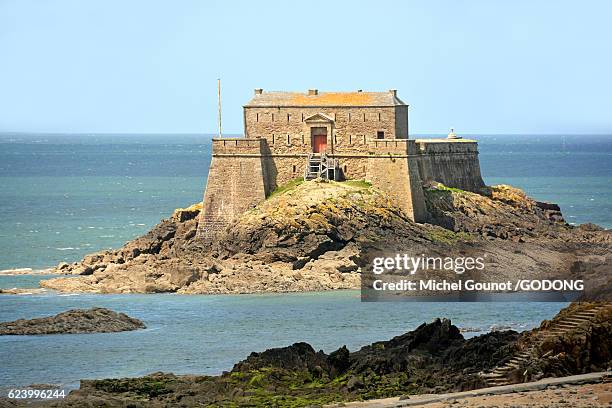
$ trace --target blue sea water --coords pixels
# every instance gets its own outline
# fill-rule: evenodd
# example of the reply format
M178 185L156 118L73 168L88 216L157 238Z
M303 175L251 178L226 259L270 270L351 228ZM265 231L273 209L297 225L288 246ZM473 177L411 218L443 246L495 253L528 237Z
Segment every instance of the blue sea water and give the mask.
M56 383L75 388L79 379L141 375L158 370L185 373L218 374L253 351L304 341L328 352L345 344L352 349L414 329L419 324L438 316L451 318L456 325L486 331L494 325L507 325L517 330L530 328L551 317L564 305L559 303L462 303L460 308L456 303L360 303L358 292L343 292L224 296L136 295L60 295L53 293L18 296L0 296L0 321L47 316L72 308L107 307L141 319L149 326L146 330L124 333L106 334L0 337L0 389L34 383ZM0 134L0 269L23 267L44 268L62 261L74 261L93 251L116 247L148 230L175 209L201 200L209 163L211 135L40 135ZM522 188L535 198L559 203L569 223L593 222L612 228L612 136L512 136L478 135L482 173L487 184L509 183ZM0 287L36 287L40 276L0 276Z
M454 303L361 303L358 290L315 293L218 296L157 295L62 295L52 294L0 297L0 321L47 316L73 308L106 307L143 320L148 327L144 330L122 333L36 336L0 336L0 396L3 389L35 383L52 383L71 388L78 387L78 379L138 376L157 371L181 373L218 374L233 367L234 363L247 357L250 352L288 345L300 341L306 341L315 348L330 352L345 344L351 351L367 344L401 334L437 317L449 317L457 326L488 331L493 325L507 325L516 330L525 330L554 315L564 305L557 303L462 303L460 308ZM466 336L478 334L470 331Z

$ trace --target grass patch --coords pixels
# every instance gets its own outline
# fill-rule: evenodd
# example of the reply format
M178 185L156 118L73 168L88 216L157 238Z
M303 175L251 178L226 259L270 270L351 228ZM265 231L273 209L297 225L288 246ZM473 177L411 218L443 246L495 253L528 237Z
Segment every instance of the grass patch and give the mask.
M437 228L428 233L428 237L431 241L448 244L450 245L458 242L462 242L471 241L472 238L471 235L465 232L456 232L449 230L441 228Z
M282 194L295 188L303 183L304 181L303 177L298 177L282 185L277 187L268 197L268 199Z
M347 180L340 182L346 185L352 186L354 187L366 189L371 187L372 183L368 181L362 179L358 180Z
M430 191L446 191L458 193L466 193L466 191L458 188L450 187L444 185L440 183L434 189L430 189Z

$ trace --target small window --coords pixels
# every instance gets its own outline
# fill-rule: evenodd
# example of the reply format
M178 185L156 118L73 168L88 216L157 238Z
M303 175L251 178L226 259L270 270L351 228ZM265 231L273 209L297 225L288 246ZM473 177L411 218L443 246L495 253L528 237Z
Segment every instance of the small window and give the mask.
M289 124L290 120L290 115L291 114L287 113L287 121Z
M378 121L381 121L381 113L378 113Z
M343 171L346 175L347 169L347 165L344 165Z
M384 133L384 131L378 131L377 134L377 139L383 139L385 138Z
M274 113L272 113L271 116L271 121L274 122Z
M293 165L293 173L296 173L296 165Z
M363 113L363 120L365 123L366 119L366 115L367 114Z
M259 113L256 113L256 122L259 122Z

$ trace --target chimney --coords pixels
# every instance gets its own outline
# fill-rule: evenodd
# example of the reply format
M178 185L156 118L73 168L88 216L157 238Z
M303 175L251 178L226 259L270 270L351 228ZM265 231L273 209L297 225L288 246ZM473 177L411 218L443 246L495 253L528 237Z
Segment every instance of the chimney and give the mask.
M311 96L318 95L318 89L309 89L308 91L308 95Z
M397 90L395 89L390 89L389 92L395 97L397 97Z
M261 95L263 93L263 89L261 88L258 88L254 89L254 94L257 95Z

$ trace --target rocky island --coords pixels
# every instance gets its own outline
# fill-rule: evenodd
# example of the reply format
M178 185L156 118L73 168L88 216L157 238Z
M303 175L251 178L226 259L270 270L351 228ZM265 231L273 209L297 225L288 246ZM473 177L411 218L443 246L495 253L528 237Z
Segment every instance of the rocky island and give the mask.
M460 137L452 131L445 139L410 139L408 124L408 105L400 99L396 90L385 92L284 92L257 90L244 108L244 138L213 138L210 167L202 202L177 212L143 236L128 243L122 248L86 256L81 262L60 264L52 272L79 276L46 280L40 285L63 292L130 293L173 292L187 294L286 292L357 288L368 280L372 258L381 254L411 254L454 258L481 257L486 265L484 274L489 281L528 279L582 279L590 285L584 291L594 298L606 297L607 290L612 262L612 234L592 224L573 228L565 222L557 205L533 200L517 189L506 185L487 187L481 177L477 141ZM434 271L434 277L448 278Z
M609 287L612 252L612 233L593 225L570 226L564 221L558 206L533 200L518 189L504 185L484 188L480 194L449 187L436 183L424 189L429 219L427 223L415 223L383 192L364 181L326 182L304 182L296 180L281 187L264 201L238 218L213 243L206 243L197 236L200 206L178 211L169 219L164 220L145 235L127 243L124 247L87 256L80 262L59 265L54 272L75 275L41 281L43 287L65 292L127 293L174 292L188 294L287 292L359 288L362 273L376 252L401 252L409 248L412 252L446 256L486 256L486 274L491 279L537 279L579 276L598 290Z
M10 322L0 322L0 335L34 335L57 334L98 333L106 333L128 331L145 328L144 323L137 319L130 317L123 313L118 313L108 309L102 308L92 308L87 310L81 309L75 309L60 313L54 316L31 319L21 319Z

